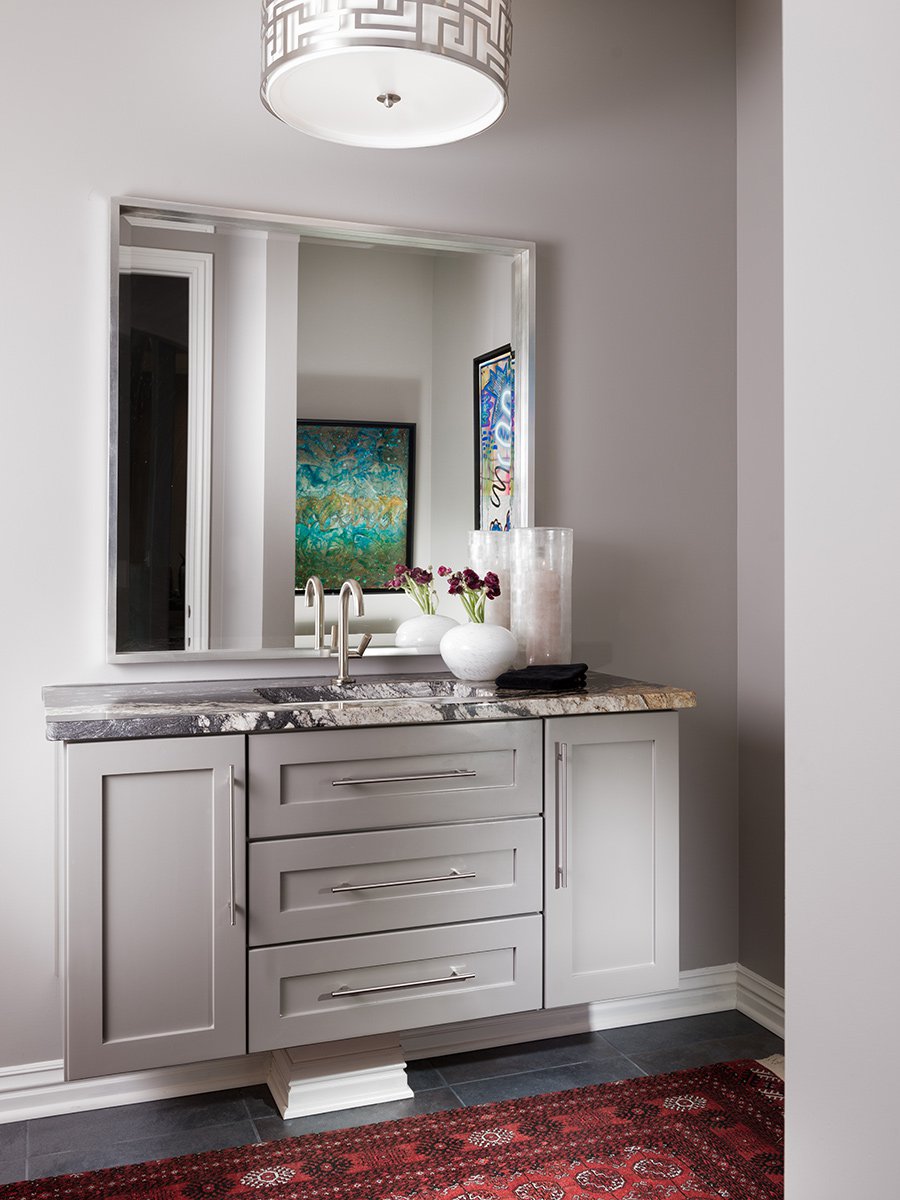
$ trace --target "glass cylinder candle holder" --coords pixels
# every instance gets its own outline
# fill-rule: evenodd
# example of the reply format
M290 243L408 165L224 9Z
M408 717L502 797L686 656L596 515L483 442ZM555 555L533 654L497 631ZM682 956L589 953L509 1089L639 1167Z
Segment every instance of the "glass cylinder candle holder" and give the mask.
M518 644L517 666L536 664L567 663L571 662L571 581L573 554L573 530L569 528L523 527L510 531L511 627Z
M482 578L487 571L492 571L499 577L500 596L485 603L485 623L499 625L510 628L511 609L510 604L510 534L504 531L476 530L468 532L468 564Z

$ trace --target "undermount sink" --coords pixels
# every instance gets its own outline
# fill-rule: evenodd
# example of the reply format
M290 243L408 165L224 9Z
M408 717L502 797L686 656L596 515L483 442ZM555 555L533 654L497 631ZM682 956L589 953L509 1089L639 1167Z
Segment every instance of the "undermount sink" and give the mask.
M253 689L261 698L273 704L312 704L338 701L353 702L381 702L398 699L469 699L488 698L496 695L490 686L467 683L450 678L406 680L393 678L389 680L361 679L340 686L332 681L281 687L264 687Z

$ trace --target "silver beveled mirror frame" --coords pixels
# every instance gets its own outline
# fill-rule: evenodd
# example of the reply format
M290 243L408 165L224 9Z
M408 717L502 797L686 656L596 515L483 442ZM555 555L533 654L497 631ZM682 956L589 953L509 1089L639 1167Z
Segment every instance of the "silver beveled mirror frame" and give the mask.
M109 473L108 492L107 662L120 664L141 663L321 658L321 651L292 647L251 650L175 650L120 652L116 649L118 526L117 510L119 422L119 257L121 220L125 213L148 220L158 219L194 226L219 222L238 228L264 228L328 242L361 242L382 247L497 254L512 260L513 297L511 342L516 355L517 406L515 524L533 525L534 508L535 308L535 268L536 246L533 242L355 223L250 210L243 210L126 196L112 198L110 209ZM391 654L391 647L381 649L380 654Z

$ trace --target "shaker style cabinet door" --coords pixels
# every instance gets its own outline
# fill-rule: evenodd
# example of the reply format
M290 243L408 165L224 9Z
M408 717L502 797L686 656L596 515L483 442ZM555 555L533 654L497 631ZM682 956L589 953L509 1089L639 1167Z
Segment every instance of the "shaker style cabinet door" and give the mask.
M245 1053L245 741L236 736L70 744L66 752L67 793L66 1074L73 1079L237 1055Z
M545 724L546 845L545 864L545 1006L549 1008L634 996L678 987L679 973L678 876L678 755L676 713L636 713L549 719Z

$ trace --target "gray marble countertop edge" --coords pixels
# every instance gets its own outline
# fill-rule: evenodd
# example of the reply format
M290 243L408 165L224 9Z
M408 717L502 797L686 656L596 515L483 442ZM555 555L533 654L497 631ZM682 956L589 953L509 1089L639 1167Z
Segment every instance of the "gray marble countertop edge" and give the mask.
M381 695L352 699L273 703L257 694L257 688L329 688L328 679L195 681L157 683L56 686L44 689L47 738L56 741L82 741L230 733L275 732L368 726L521 719L545 716L677 710L696 706L694 692L589 671L586 688L570 691L515 691L479 685L461 689L472 694L435 696ZM410 676L366 676L358 681L363 688L390 692L392 683L408 686ZM450 676L429 676L429 680L452 682Z

